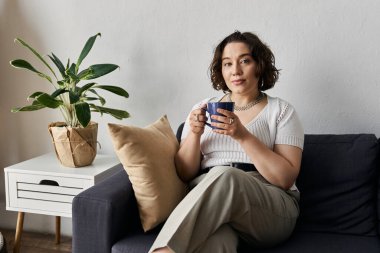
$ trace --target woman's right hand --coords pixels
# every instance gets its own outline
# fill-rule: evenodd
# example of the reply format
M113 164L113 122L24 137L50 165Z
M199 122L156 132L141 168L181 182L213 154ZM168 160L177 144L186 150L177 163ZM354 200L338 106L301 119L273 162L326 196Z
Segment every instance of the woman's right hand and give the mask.
M180 147L175 157L175 161L177 172L180 178L185 182L192 180L198 173L200 167L201 159L200 142L200 138L204 131L205 124L207 120L206 113L207 104L203 104L198 108L193 110L189 115L189 120L190 130L186 138L181 141Z
M208 119L206 116L206 110L207 106L206 104L202 104L200 108L193 110L190 115L190 127L192 132L197 135L202 135L204 131L205 124Z

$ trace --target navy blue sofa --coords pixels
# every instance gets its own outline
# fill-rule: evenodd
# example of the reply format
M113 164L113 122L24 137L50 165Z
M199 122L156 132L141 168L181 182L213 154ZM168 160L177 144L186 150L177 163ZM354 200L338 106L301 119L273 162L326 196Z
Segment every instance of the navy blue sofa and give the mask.
M294 232L288 241L273 248L263 249L253 249L242 242L238 249L238 253L257 252L275 253L280 252L319 253L324 252L345 253L355 252L380 253L380 146L379 141L373 134L352 134L350 135L306 135L300 175L297 180L297 185L301 192L300 211L300 216ZM155 239L162 226L159 226L148 233L144 233L140 223L136 201L131 184L126 173L120 164L120 171L113 176L90 188L76 196L73 201L73 231L73 253L139 253L147 252ZM181 135L182 125L177 131L177 137Z

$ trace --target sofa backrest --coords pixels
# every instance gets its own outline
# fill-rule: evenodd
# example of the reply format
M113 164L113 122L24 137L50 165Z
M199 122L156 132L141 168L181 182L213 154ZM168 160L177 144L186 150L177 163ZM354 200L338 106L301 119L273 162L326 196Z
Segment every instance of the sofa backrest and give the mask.
M379 236L380 234L380 160L380 156L379 154L378 163L378 176L377 193L377 215L378 231ZM378 141L379 147L380 145L380 139L379 137ZM380 150L380 147L379 148ZM380 151L379 152L380 154Z
M380 213L379 164L379 142L373 134L354 134L352 135L305 135L305 142L300 173L297 181L297 185L301 193L300 210L300 215L297 226L297 230L317 232L325 232L362 235L378 235Z
M184 124L186 123L181 123L178 128L176 133L176 137L179 143L181 140L182 133L184 126Z

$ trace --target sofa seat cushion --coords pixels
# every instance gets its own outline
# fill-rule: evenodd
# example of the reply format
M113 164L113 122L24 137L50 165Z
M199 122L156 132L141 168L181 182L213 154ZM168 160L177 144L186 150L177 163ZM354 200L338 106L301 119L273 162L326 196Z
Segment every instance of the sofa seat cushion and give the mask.
M369 134L353 134L351 135L306 135L301 170L297 181L297 185L301 192L300 213L297 226L297 230L313 232L322 232L361 235L377 235L377 209L376 205L377 191L377 177L379 168L378 159L379 147L376 136Z
M348 235L325 233L301 232L295 232L288 241L273 248L254 250L255 253L331 253L354 253L359 252L372 253L379 252L380 244L380 240L378 236L366 236ZM253 252L251 247L241 246L238 251L240 253L249 253Z
M303 232L295 232L286 242L275 247L264 249L254 249L243 243L239 244L238 253L308 253L348 253L353 252L378 253L380 246L380 238L377 236L366 236L348 235L325 233ZM158 233L159 232L155 229L146 234L142 233L131 235L119 241L112 247L112 253L144 253L148 251L156 238Z
M113 245L111 253L144 253L148 252L155 239L157 236L157 234L153 234L149 233L151 234L142 234L130 236L118 241L117 243Z
M153 243L158 235L158 234L162 227L162 224L160 225L146 233L145 234L142 230L137 232L133 234L130 234L125 237L114 244L112 248L112 253L144 253L148 252Z

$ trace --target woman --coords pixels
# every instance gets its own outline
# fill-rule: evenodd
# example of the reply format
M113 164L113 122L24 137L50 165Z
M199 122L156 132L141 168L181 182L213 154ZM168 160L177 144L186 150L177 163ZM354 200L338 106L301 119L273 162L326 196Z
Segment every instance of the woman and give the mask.
M194 106L185 123L181 145L175 160L179 176L190 183L192 190L175 209L168 219L151 249L154 252L236 252L239 238L252 246L261 247L273 246L287 239L294 228L299 212L298 204L299 194L295 184L300 168L304 136L302 126L293 107L284 100L266 95L263 91L272 88L278 79L279 72L274 65L275 60L272 51L253 33L241 33L237 31L227 37L217 46L210 68L212 85L217 90L222 90L225 94L215 100L236 102L234 112L218 109L222 116L211 115L220 123L211 123L219 129L204 128L207 118L205 113L206 103L216 99L207 99Z

